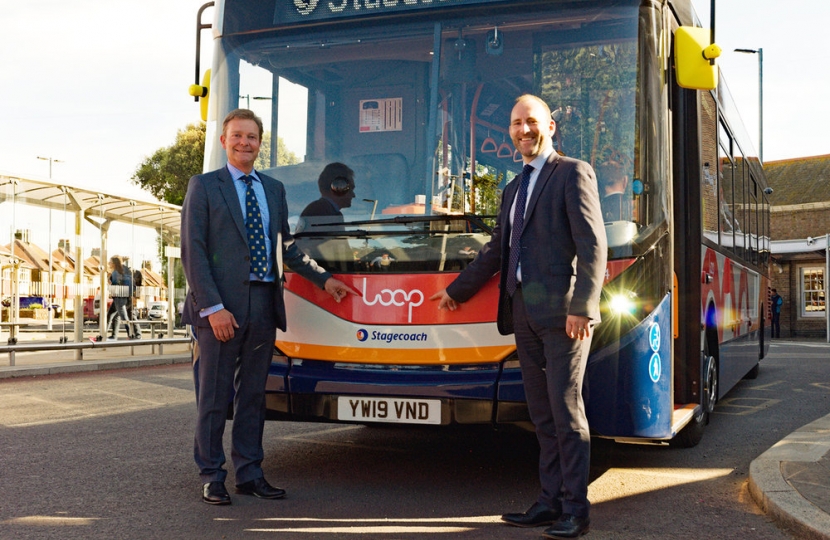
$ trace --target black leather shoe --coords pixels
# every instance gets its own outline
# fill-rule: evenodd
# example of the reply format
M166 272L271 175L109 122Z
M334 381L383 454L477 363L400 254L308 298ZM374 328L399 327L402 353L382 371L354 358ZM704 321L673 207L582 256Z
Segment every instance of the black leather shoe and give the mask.
M561 511L553 509L541 503L535 502L525 513L512 513L504 514L501 519L507 523L514 526L530 528L554 523L561 515Z
M576 538L589 532L590 520L588 517L581 517L570 514L563 514L554 524L543 532L544 537L557 539L564 538Z
M261 477L245 483L236 485L236 492L240 494L251 495L265 499L280 499L286 496L286 491L282 489L271 486L263 477Z
M203 502L214 505L227 505L231 504L231 499L229 494L225 487L224 483L220 481L215 481L204 484L203 489Z

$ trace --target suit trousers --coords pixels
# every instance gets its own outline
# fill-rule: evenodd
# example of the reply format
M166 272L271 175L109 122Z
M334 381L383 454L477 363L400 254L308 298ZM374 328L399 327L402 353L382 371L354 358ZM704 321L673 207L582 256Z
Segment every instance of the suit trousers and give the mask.
M512 298L515 337L528 407L540 447L539 472L541 491L538 502L576 516L588 517L590 506L587 496L590 469L590 435L582 393L591 339L578 340L567 337L564 327L540 327L528 318L520 287Z
M265 416L265 387L272 358L277 324L273 308L275 284L251 285L249 299L249 311L246 324L235 330L234 338L226 342L217 341L211 327L193 327L197 343L198 361L193 365L196 391L197 416L194 446L194 457L203 482L225 481L227 474L223 467L226 460L223 445L223 439L229 402L233 399L234 417L232 429L232 457L237 485L263 476L261 465L264 455L262 444ZM237 320L242 318L235 314Z

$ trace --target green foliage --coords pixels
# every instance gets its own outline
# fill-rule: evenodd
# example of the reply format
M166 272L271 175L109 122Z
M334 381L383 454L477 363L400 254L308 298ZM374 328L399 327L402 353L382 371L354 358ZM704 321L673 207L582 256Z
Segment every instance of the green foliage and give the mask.
M157 198L172 204L181 205L183 201L189 179L193 176L202 172L204 158L205 140L205 123L190 124L183 130L179 130L174 143L170 146L156 150L154 154L139 165L132 179L135 184L148 191Z
M499 187L504 178L504 172L487 172L486 174L474 176L475 195L477 200L475 213L481 215L494 215L498 213L501 196L501 191Z
M550 104L557 122L557 133L554 138L558 150L570 156L585 160L595 166L614 156L623 156L629 160L633 159L635 130L635 100L637 85L637 60L636 39L626 42L609 45L595 45L544 52L540 57L542 73L540 93L543 98Z
M270 163L271 159L271 132L266 131L263 136L260 152L254 166L258 170L262 170L272 168ZM276 166L282 166L300 163L300 160L296 154L288 150L283 139L278 136L277 143L277 161Z

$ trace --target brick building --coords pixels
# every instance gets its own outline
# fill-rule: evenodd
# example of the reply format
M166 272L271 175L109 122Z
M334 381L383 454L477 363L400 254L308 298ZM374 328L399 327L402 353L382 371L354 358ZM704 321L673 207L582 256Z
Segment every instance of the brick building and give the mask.
M772 285L784 299L781 315L781 337L826 337L827 327L825 293L827 278L827 244L830 231L830 155L766 162L765 169L768 185L775 190L771 197Z

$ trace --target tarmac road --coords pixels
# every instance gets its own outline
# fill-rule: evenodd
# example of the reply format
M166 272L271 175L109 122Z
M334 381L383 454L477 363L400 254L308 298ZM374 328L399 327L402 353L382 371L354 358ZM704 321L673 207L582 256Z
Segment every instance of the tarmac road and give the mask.
M514 430L495 431L486 427L463 429L421 429L268 422L264 436L266 476L289 493L283 501L266 501L234 494L231 507L211 507L200 502L200 485L191 453L195 409L189 365L177 365L0 380L0 538L150 538L410 539L433 538L462 539L538 538L541 529L515 529L498 522L502 512L523 510L533 502L537 491L535 438L530 434ZM791 431L830 412L828 349L775 341L756 381L743 381L719 405L701 444L689 450L623 445L594 440L591 492L593 539L663 538L781 539L797 537L762 513L746 491L750 462ZM227 483L232 491L233 473Z

